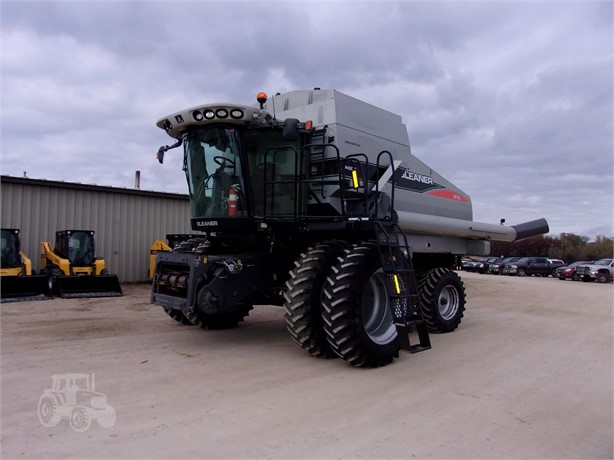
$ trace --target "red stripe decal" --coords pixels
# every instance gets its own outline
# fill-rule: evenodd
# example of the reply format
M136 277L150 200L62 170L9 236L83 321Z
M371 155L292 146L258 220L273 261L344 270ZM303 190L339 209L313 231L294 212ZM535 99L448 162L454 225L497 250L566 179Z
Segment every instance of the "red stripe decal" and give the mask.
M457 192L451 190L445 189L438 189L440 190L435 190L427 192L427 194L433 196L462 202L467 203L469 202L469 198Z

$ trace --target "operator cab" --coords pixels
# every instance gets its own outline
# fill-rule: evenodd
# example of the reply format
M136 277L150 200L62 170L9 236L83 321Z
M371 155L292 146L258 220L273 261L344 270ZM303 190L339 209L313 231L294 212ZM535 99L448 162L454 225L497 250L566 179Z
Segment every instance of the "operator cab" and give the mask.
M56 233L56 243L54 252L64 258L68 259L72 267L87 267L92 265L95 261L94 231L81 230L68 230L66 231L60 231Z
M19 230L13 229L1 229L1 257L0 268L16 268L21 266L22 264L21 258L19 254L20 250L19 234Z
M179 141L174 145L161 147L158 153L158 159L162 164L164 153L169 149L183 145L184 155L183 167L187 180L191 204L192 228L199 231L238 230L255 229L256 222L265 218L295 218L300 212L298 194L299 153L311 136L305 125L294 119L278 122L262 109L267 97L263 92L257 96L261 108L215 104L204 107L188 109L158 121L157 125Z

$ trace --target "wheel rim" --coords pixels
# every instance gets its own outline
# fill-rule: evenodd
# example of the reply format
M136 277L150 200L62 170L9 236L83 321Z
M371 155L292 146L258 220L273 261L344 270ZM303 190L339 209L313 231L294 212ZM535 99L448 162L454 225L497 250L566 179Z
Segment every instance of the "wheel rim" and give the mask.
M364 330L372 341L379 345L385 345L391 342L397 337L397 333L389 306L390 300L386 287L385 276L381 270L374 273L369 280L363 293L362 302L362 318Z
M43 423L49 423L52 419L55 412L55 407L52 401L46 398L41 402L40 411L40 415Z
M455 317L458 311L460 304L460 296L458 290L453 286L448 285L443 288L439 296L438 301L438 305L440 316L445 320L449 320Z
M45 420L49 420L51 417L53 413L53 408L51 404L47 401L45 401L42 406L41 410L41 414L42 416Z
M85 413L85 409L81 407L82 408L75 408L71 415L71 424L73 428L77 431L85 431L89 426L89 421Z

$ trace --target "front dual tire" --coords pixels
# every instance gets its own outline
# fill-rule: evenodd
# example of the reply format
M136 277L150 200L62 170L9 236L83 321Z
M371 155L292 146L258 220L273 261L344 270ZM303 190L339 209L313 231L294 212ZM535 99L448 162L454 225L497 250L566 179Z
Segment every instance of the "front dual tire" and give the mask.
M399 342L390 307L391 301L386 282L386 276L382 270L378 247L374 244L366 243L355 246L345 252L332 267L322 289L321 304L321 312L326 339L334 353L350 364L357 367L379 367L390 363L399 355ZM437 268L424 273L420 278L418 287L422 312L429 331L439 333L451 332L458 327L464 314L466 297L463 282L457 274L447 268Z
M288 289L284 294L285 300L284 307L286 328L294 342L313 356L328 358L333 358L337 356L328 342L324 328L321 309L321 292L331 267L350 245L342 242L327 242L307 249L295 263L295 268L290 271L290 279L286 284Z
M381 266L378 248L373 244L356 245L342 256L337 264L333 266L322 291L322 316L327 339L334 352L345 361L356 367L379 367L390 363L398 355L399 349L396 330L389 307L390 300Z

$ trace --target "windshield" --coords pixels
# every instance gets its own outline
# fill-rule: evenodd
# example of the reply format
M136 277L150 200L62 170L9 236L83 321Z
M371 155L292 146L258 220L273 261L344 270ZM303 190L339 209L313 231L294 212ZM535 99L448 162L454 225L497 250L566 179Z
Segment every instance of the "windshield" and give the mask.
M18 255L19 250L17 241L17 236L12 232L8 230L1 230L1 259L0 266L4 268L13 268L21 266L21 261Z
M248 215L243 194L244 190L238 131L234 128L222 126L208 126L189 131L184 137L184 169L188 183L193 217L231 217Z
M594 263L594 265L598 265L607 266L611 264L613 259L601 259Z
M73 266L82 267L91 265L95 259L93 239L92 235L88 232L75 232L70 235L68 242L68 248L69 252L68 257Z

